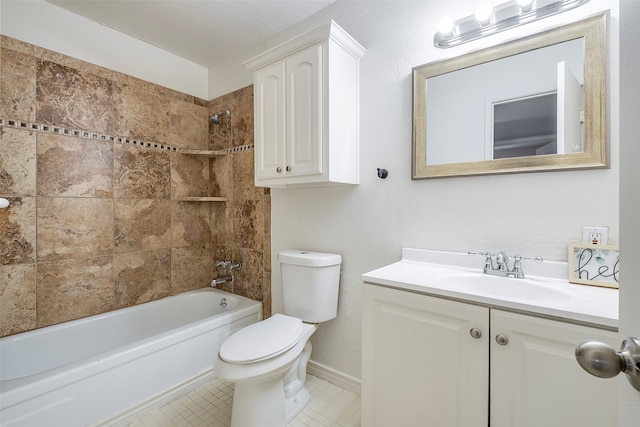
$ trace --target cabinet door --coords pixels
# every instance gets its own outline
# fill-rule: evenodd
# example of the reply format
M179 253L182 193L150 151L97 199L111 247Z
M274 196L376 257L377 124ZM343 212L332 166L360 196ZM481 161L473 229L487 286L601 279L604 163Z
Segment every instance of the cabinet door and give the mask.
M496 310L491 310L491 353L490 378L491 388L490 427L541 427L566 427L571 426L592 427L617 426L617 382L613 379L603 380L588 374L577 364L574 354L577 344L587 339L595 339L615 346L619 345L615 333L587 327ZM502 335L509 341L501 345L496 342L496 335Z
M363 297L363 362L362 385L362 425L367 427L462 426L488 426L488 309L399 290L365 284ZM470 335L471 328L477 328L483 335L476 339Z
M286 169L286 176L295 176L321 174L323 170L322 145L322 109L323 101L322 60L323 44L313 46L293 55L286 60L287 86L287 136L288 146Z
M255 174L256 180L284 176L286 160L285 107L285 63L281 61L254 72L254 86L255 148Z

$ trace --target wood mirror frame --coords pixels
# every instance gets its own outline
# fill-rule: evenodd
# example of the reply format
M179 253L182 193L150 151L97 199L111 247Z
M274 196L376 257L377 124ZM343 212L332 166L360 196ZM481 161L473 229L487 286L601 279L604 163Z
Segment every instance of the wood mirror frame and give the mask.
M602 14L591 18L500 45L470 53L454 58L418 66L413 69L413 132L412 155L412 179L436 178L440 177L527 172L559 170L604 168L609 167L607 136L606 65L606 32L607 14ZM426 159L427 145L427 79L447 73L578 38L584 38L584 131L583 152L542 155L434 165L427 165Z

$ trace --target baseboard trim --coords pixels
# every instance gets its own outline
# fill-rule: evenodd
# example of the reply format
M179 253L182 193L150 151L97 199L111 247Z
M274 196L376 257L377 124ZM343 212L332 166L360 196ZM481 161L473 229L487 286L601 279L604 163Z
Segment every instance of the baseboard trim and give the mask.
M309 359L307 366L307 372L310 374L327 381L346 390L361 396L361 381L358 379L321 364Z

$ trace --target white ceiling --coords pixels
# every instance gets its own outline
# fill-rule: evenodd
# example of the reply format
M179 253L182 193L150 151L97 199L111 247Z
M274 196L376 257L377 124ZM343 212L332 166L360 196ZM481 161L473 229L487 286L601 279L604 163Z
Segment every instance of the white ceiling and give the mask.
M208 0L45 0L50 3L163 49L176 55L208 68L233 55L255 46L272 36L300 22L337 0Z

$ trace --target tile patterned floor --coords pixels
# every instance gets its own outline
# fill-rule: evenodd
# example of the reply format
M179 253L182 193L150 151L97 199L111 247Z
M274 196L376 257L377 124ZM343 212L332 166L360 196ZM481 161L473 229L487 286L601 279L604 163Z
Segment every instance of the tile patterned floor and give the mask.
M129 427L229 427L233 394L233 385L214 378L173 401L149 412L140 414L140 418L128 424ZM306 407L287 427L360 427L360 397L355 394L314 376L307 375L307 387L311 395L310 403Z

